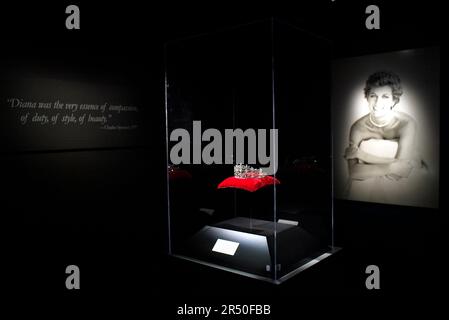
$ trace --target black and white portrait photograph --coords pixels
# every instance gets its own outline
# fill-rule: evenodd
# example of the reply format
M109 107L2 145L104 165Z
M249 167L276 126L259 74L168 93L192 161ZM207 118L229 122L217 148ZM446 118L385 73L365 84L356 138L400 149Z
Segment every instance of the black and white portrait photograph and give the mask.
M333 73L332 107L333 115L333 149L336 198L349 200L422 207L438 207L439 143L439 48L423 48L344 59L333 62Z

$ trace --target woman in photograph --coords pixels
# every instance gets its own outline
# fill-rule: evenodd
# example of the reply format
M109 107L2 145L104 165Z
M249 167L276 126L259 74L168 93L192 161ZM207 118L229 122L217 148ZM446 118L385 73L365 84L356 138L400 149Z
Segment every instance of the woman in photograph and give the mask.
M359 119L352 124L349 136L349 145L345 151L345 158L348 164L349 181L348 186L348 199L355 200L391 203L412 203L419 192L420 180L426 171L426 167L419 153L416 145L417 123L410 115L395 110L395 106L400 102L400 98L403 93L400 77L392 72L381 71L368 76L364 90L364 94L368 103L369 113Z

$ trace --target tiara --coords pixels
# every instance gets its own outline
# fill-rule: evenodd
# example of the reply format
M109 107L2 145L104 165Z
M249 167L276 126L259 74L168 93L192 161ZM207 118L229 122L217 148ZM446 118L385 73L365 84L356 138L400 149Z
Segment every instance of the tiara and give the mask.
M266 176L266 173L263 172L261 168L257 169L251 167L247 165L239 164L238 164L234 166L234 177L239 178L261 178Z

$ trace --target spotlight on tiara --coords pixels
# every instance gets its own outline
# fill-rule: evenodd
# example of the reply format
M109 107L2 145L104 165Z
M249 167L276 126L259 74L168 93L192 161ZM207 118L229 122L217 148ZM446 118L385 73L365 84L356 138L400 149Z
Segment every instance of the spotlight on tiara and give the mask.
M234 166L234 177L243 179L246 178L262 178L266 176L266 173L263 172L261 168L260 169L256 169L251 167L247 165L239 164L238 164Z

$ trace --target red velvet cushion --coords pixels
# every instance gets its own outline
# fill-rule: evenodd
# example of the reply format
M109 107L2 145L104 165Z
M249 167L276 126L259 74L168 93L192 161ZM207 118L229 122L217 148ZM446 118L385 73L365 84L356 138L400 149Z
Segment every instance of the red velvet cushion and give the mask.
M256 191L261 188L268 185L280 184L280 181L275 178L271 176L267 176L260 178L237 178L233 176L228 178L227 178L220 183L217 188L237 188L246 190L252 192Z

